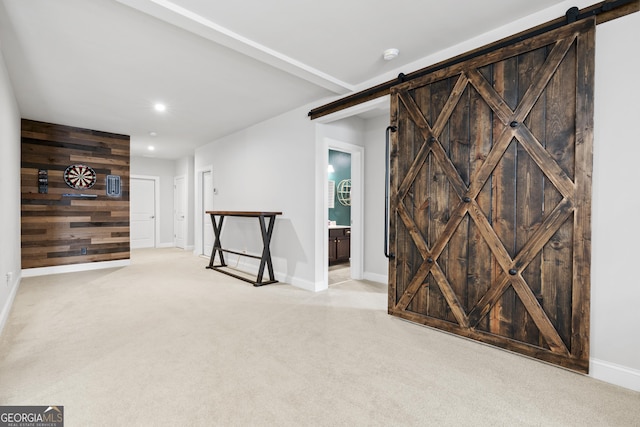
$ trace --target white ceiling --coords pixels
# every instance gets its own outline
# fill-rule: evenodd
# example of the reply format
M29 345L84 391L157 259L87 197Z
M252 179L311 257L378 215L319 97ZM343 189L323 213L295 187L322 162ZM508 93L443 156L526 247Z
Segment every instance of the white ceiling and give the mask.
M309 103L318 106L326 101L389 79L389 75L416 70L408 67L420 59L563 1L557 0L375 0L247 0L241 1L161 0L0 0L0 43L23 118L131 135L132 155L150 155L160 158L178 158L193 152L194 148L276 115ZM392 47L400 49L400 57L388 62L382 59L382 51ZM161 115L152 110L154 102L165 102L168 110ZM157 147L152 154L147 149L148 144Z

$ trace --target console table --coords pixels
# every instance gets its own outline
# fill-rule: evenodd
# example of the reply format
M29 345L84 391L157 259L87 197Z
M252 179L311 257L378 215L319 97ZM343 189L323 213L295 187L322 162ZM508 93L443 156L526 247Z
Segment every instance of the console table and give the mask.
M251 283L255 286L261 286L278 282L275 280L269 246L275 222L275 217L283 212L265 212L243 211L205 211L210 215L214 232L215 239L211 255L209 264L206 268L215 270L244 281ZM261 256L254 255L222 248L220 238L222 227L224 220L226 216L239 217L253 217L258 218L262 237L263 247ZM227 266L224 257L224 252L257 259L260 259L260 263L258 273L255 281L222 269L221 268ZM268 268L269 280L263 280L264 270L265 266ZM214 261L217 253L221 261L219 265L214 265ZM265 219L266 218L270 219L267 226ZM220 220L215 220L217 216Z

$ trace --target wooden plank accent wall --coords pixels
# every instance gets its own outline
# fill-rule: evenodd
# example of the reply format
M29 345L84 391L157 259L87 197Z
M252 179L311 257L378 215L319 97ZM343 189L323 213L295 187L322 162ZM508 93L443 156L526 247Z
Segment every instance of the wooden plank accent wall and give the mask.
M114 260L130 259L129 193L130 136L122 135L22 119L21 139L21 227L22 269ZM97 179L94 186L85 190L72 189L65 182L63 176L65 169L72 164L85 164L96 172ZM120 197L106 196L106 175L120 175L122 192ZM38 169L48 170L48 192L42 195L38 190ZM93 199L64 196L67 194L79 194L96 195Z

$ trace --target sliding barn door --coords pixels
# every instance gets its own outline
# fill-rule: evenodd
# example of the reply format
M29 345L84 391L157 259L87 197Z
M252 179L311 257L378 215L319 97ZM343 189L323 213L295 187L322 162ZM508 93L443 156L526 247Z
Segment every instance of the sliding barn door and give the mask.
M391 140L391 186L389 314L508 349L585 373L588 369L590 264L590 229L594 50L595 22L582 21L399 85L392 89L392 124L398 127Z

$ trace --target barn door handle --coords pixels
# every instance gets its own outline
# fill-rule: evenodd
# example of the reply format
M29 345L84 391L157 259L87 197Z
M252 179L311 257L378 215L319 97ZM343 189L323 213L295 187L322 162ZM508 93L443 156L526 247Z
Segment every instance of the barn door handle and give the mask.
M389 173L390 159L390 150L389 146L390 142L390 133L398 131L396 126L388 126L386 129L385 156L385 209L384 232L384 253L386 257L390 259L394 258L394 254L389 252L389 195L390 177Z

